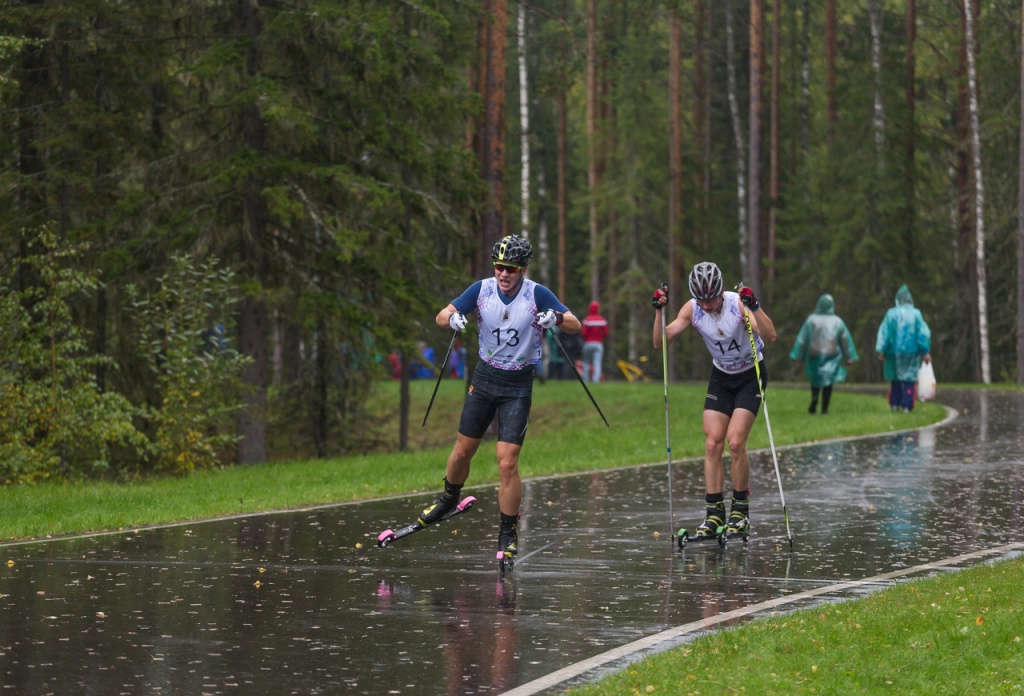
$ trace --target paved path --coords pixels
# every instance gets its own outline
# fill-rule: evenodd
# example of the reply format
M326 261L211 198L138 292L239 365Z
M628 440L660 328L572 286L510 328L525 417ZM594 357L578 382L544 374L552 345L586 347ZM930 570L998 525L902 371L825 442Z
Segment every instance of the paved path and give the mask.
M553 693L635 658L635 652L659 649L712 626L775 611L857 596L909 577L1019 553L1021 520L1024 497L1024 395L998 392L943 393L942 397L959 415L946 425L908 433L782 450L779 459L796 547L789 552L770 453L752 453L753 531L750 542L673 551L666 537L667 499L665 465L530 482L525 489L521 563L502 581L493 563L497 510L494 490L472 490L479 504L468 515L378 550L374 531L406 522L427 496L209 522L0 548L0 638L0 684L11 693L420 694ZM675 512L700 516L700 464L686 462L673 469Z

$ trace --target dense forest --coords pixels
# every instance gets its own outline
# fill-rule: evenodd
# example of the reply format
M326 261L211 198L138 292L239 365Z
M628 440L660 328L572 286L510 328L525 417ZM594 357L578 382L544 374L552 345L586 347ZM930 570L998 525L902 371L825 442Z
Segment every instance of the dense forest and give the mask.
M111 2L107 0L5 1L0 24L0 323L0 480L185 471L226 462L253 463L280 456L275 434L289 432L287 455L326 456L364 448L364 406L371 381L387 377L387 354L413 356L423 340L443 355L450 337L432 323L437 311L487 268L489 248L503 233L528 235L537 250L530 277L548 285L580 316L590 300L600 300L612 327L606 359L638 363L650 350L650 291L668 281L673 308L686 299L685 274L696 261L714 260L732 284L753 286L780 333L768 361L773 379L801 378L786 353L821 293L831 293L862 354L851 380L881 381L873 349L878 323L904 282L931 326L939 381L1021 381L1021 251L1021 4L995 0L686 0L278 0ZM705 379L707 354L689 337L672 349L673 379Z

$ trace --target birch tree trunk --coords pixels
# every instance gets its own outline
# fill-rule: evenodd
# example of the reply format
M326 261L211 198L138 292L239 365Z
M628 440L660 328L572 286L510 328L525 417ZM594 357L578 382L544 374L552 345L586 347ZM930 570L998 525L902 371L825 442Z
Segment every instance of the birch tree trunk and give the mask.
M974 189L976 241L976 252L975 257L977 284L977 303L982 383L991 384L988 334L984 237L984 193L981 154L979 111L975 54L974 17L971 6L972 0L964 0L968 78L969 106L972 158L974 170Z
M517 28L518 52L519 92L520 124L521 168L520 186L521 190L521 230L520 235L524 238L529 238L530 219L530 170L528 89L526 30L527 12L525 4L520 1L518 11L518 23Z
M957 277L957 311L963 316L973 316L975 309L975 298L973 294L977 285L975 274L976 267L970 256L973 246L972 238L974 233L971 206L971 170L968 79L966 36L966 19L961 7L960 25L961 32L958 47L955 80L957 87L957 100L953 115L955 126L954 202L956 207L956 234L954 238L954 266ZM978 337L978 322L970 321L968 330L957 334L955 350L968 356L974 381L981 381L980 358L980 343Z
M740 257L740 268L746 270L748 266L747 202L746 183L746 164L745 157L746 147L741 125L737 95L737 83L735 65L735 54L733 4L732 0L726 0L726 27L728 99L736 148L737 209L738 217Z
M881 34L878 4L878 0L870 0L868 6L869 20L871 39L871 60L874 82L874 89L873 130L879 171L884 170L884 160L885 122L882 98L881 49Z

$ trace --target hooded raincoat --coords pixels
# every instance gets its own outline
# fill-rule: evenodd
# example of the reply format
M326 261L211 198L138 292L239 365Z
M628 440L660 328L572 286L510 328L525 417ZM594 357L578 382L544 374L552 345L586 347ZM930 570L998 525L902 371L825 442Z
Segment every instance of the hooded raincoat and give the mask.
M852 336L843 320L834 313L834 299L828 294L823 294L819 299L814 313L808 316L800 330L790 355L791 359L804 362L805 371L812 387L826 387L845 380L847 373L844 364L858 359Z
M879 327L876 340L875 352L884 355L884 376L886 380L916 382L922 356L930 352L930 328L924 320L920 311L914 307L912 295L905 284L898 289L895 298L895 306L888 310Z

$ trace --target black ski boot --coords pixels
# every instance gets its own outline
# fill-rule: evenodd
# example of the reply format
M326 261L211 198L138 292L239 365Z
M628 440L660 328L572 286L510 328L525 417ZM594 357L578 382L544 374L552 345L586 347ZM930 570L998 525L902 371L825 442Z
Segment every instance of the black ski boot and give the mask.
M700 539L714 538L719 536L725 531L725 510L724 501L720 499L716 501L708 501L705 520L699 525L695 531L695 538Z
M730 514L726 526L726 533L730 536L743 536L745 539L749 531L749 490L742 498L738 498L735 493L732 498Z
M418 518L418 523L425 527L438 521L457 507L460 501L462 484L450 484L445 477L444 484L444 490L436 502L432 505L424 509Z

